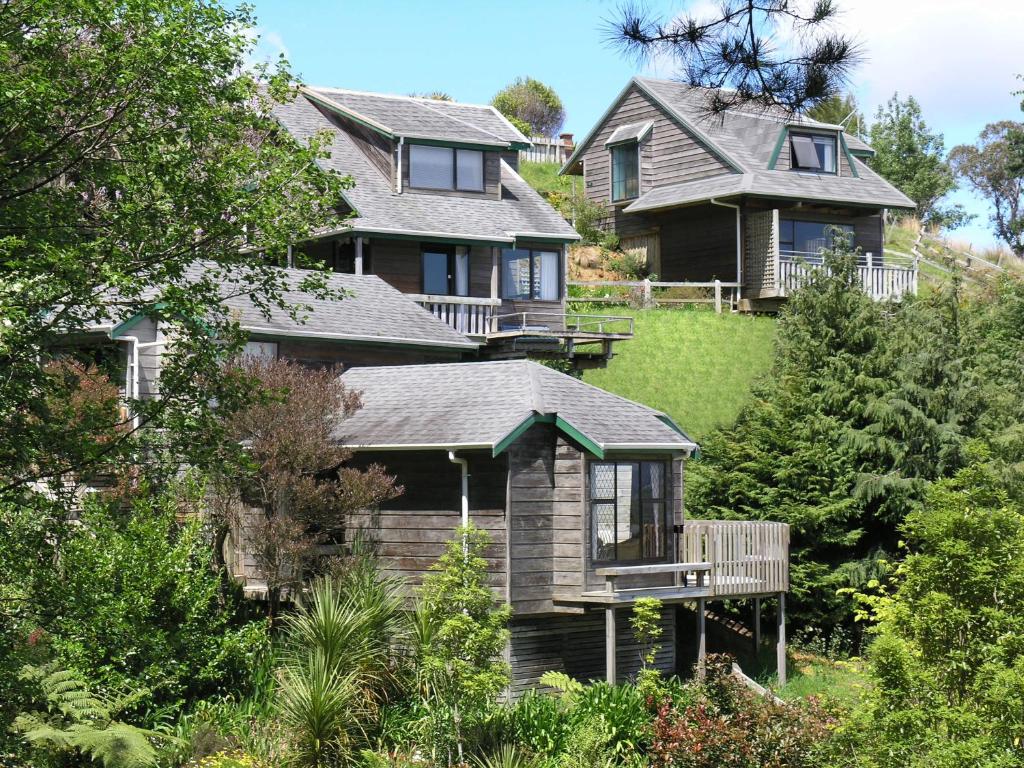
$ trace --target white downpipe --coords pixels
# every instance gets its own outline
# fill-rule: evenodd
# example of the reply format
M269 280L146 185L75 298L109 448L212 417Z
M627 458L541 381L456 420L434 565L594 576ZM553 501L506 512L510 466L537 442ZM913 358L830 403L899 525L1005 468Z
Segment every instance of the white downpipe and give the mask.
M713 205L735 209L736 261L736 282L741 286L743 282L742 265L742 242L741 209L738 204L734 204L722 202L714 198L710 198L709 202Z
M123 336L119 339L130 343L126 368L125 391L125 401L138 400L139 382L139 339L134 336ZM133 430L138 428L138 417L133 407L129 404L132 409L132 426Z
M458 458L453 450L449 450L448 455L449 461L460 466L461 474L461 524L463 531L469 526L469 506L468 461L464 458ZM468 539L464 531L462 540L462 545L464 558L468 553Z
M460 458L456 456L455 451L449 450L448 455L449 461L460 466L461 472L461 525L464 527L469 525L469 511L468 460L464 458Z
M400 136L398 138L398 150L397 173L397 180L396 189L400 195L403 191L403 157L404 137Z

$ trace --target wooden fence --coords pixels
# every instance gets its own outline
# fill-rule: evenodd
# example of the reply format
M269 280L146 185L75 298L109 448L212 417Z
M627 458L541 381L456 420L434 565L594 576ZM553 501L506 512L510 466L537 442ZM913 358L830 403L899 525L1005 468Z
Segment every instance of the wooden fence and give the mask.
M684 562L705 562L711 565L708 581L711 597L719 597L768 594L786 592L789 588L789 525L782 523L755 521L688 520L684 521L680 545L679 559Z
M674 282L654 281L646 280L636 281L568 281L567 285L571 287L597 288L604 287L613 289L602 295L568 297L569 302L612 303L616 304L631 303L644 308L685 304L712 304L716 312L721 313L725 305L735 309L738 302L740 284L735 282L712 281L706 282Z
M563 164L567 161L574 148L571 139L544 137L531 137L530 140L533 145L530 149L520 150L519 157L520 162L526 161L531 162L549 162Z

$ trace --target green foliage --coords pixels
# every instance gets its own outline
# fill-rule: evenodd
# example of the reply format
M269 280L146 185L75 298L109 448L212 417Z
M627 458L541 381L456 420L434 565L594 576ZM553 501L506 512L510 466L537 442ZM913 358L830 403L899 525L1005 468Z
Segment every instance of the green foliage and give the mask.
M107 768L146 768L156 764L156 752L150 741L161 735L114 719L114 715L138 698L138 693L115 700L106 700L93 693L85 680L78 673L49 664L41 667L24 667L21 678L37 687L42 700L42 709L21 713L11 727L31 745L37 765L61 765L62 755L80 753Z
M225 591L212 562L211 542L194 510L203 488L185 481L161 492L144 487L126 500L87 496L77 522L40 515L37 508L1 506L0 577L18 609L0 618L13 643L0 648L0 662L9 670L20 661L32 663L52 658L65 667L89 671L90 680L102 690L141 690L127 713L152 725L164 714L174 714L191 702L228 690L246 691L249 671L266 651L269 642L264 621L249 622L235 594ZM5 678L2 710L5 721L24 692L13 682Z
M970 218L959 205L942 207L939 199L956 188L956 179L944 156L943 134L932 131L924 121L919 104L911 95L902 101L895 93L884 107L879 106L870 133L870 143L876 154L870 161L871 167L917 203L917 215L927 224L953 228L966 223Z
M867 131L867 127L864 117L854 96L848 93L844 95L836 94L818 103L807 111L807 116L814 120L834 125L843 125L847 133L859 136Z
M488 534L472 525L460 528L425 578L420 593L426 631L422 632L417 661L423 675L435 756L447 755L449 761L462 756L466 731L483 721L501 693L509 685L509 668L501 655L509 636L507 625L510 615L509 606L497 606L495 596L488 583L488 565L485 557L489 539Z
M605 268L620 275L626 280L641 280L647 278L657 279L651 273L645 257L641 251L634 250L614 251L608 254L604 262Z
M934 483L921 508L909 514L901 529L910 552L895 570L892 586L858 596L868 618L876 622L869 658L873 686L864 706L844 728L845 754L857 756L859 766L990 766L1019 765L1024 758L1024 513L1019 502L1010 501L1014 486L1007 486L1002 468L975 445L972 463L953 478Z
M517 127L526 136L556 136L565 121L565 111L560 99L553 89L537 80L529 77L524 78L520 77L501 90L493 97L491 104Z
M575 176L559 176L560 163L520 162L519 172L522 178L565 217L581 236L583 244L598 244L608 248L617 247L618 241L614 233L604 231L601 226L607 216L607 212L604 206L588 198L585 194L581 180Z
M688 506L695 516L782 520L791 524L792 614L798 627L827 634L850 620L850 605L837 591L845 587L861 588L883 574L883 561L890 559L899 524L920 503L929 482L951 475L963 465L967 439L980 436L993 442L1010 462L1021 460L1018 433L1022 331L1015 324L1021 316L1021 284L1008 280L993 297L966 302L955 283L947 289L897 304L876 303L857 290L849 256L826 255L832 274L820 270L808 286L793 296L779 320L778 355L770 376L761 382L733 428L712 434L703 444L704 459L691 465Z
M584 381L667 413L693 437L701 440L714 430L731 426L744 406L751 400L751 389L755 381L771 368L775 348L776 320L763 316L746 316L680 309L659 309L639 310L616 306L612 314L634 317L636 335L629 343L617 346L615 356L604 369L585 370ZM707 396L711 385L714 389L714 397ZM597 312L609 313L607 306Z
M272 109L296 94L286 66L248 68L245 61L255 42L250 8L195 0L43 0L7 8L0 16L0 123L8 128L0 139L0 268L0 353L6 371L0 382L0 496L23 504L35 499L36 481L53 479L72 491L60 501L71 509L74 477L137 459L172 476L184 457L197 462L215 461L224 448L212 407L222 411L244 402L251 388L243 378L220 376L221 364L240 347L244 335L220 301L223 293L251 293L258 305L297 315L303 311L285 301L285 276L271 266L283 260L289 246L337 219L336 204L347 180L320 171L317 160L325 154L323 136L300 145L283 135ZM49 359L69 335L138 314L161 318L176 352L163 358L160 399L127 404L143 423L167 429L146 431L146 438L127 428L117 411L90 429L67 423L53 405L70 401L79 384L73 377L51 375L38 361ZM322 276L312 271L303 283L320 296L329 294ZM185 271L200 259L209 267L194 285ZM258 245L269 258L254 258L244 245ZM147 441L167 450L143 451Z
M540 761L535 757L523 751L514 745L510 744L505 744L492 754L474 758L471 764L477 768L537 768Z
M657 702L662 698L661 673L654 665L661 646L657 644L664 631L660 622L663 605L659 599L651 597L642 597L635 601L629 621L635 638L642 649L641 660L642 666L637 678L637 688L642 695L651 700Z
M764 765L779 768L819 768L829 747L830 733L835 723L834 714L814 701L799 705L779 703L750 691L731 675L731 660L727 657L708 656L707 676L694 703L679 708L668 701L662 705L654 721L650 765L654 768L759 768Z
M296 765L312 768L344 764L352 760L357 750L368 745L369 734L375 729L382 705L399 689L401 682L395 655L395 642L404 637L404 619L398 581L378 578L374 561L360 556L339 576L320 577L310 586L308 598L301 600L295 612L284 617L278 702L281 714L290 735L289 761Z
M991 218L996 236L1008 245L1017 257L1024 257L1024 166L1022 162L1024 147L1024 122L1000 121L984 126L976 145L959 145L950 152L950 160L957 175L965 179L975 191L987 200L993 209Z

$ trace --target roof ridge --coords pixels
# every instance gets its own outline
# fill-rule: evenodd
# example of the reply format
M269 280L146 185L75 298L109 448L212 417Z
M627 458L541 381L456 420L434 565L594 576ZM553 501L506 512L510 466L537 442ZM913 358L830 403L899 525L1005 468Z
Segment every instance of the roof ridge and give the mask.
M415 96L347 88L332 86L320 86L306 85L313 90L372 96L391 99L418 102L425 102L429 104L446 104L484 109L491 109L492 105L474 103L455 100L444 100L421 96Z

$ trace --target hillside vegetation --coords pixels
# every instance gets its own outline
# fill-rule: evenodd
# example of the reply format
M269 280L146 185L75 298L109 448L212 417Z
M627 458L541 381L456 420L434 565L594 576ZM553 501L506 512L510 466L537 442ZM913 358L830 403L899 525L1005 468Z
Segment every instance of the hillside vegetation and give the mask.
M713 429L730 425L749 396L753 380L769 370L774 354L774 320L768 317L722 314L696 309L658 309L638 310L615 306L604 311L618 315L629 315L635 318L635 339L616 345L616 354L606 368L587 371L583 378L589 383L665 412L698 441Z

